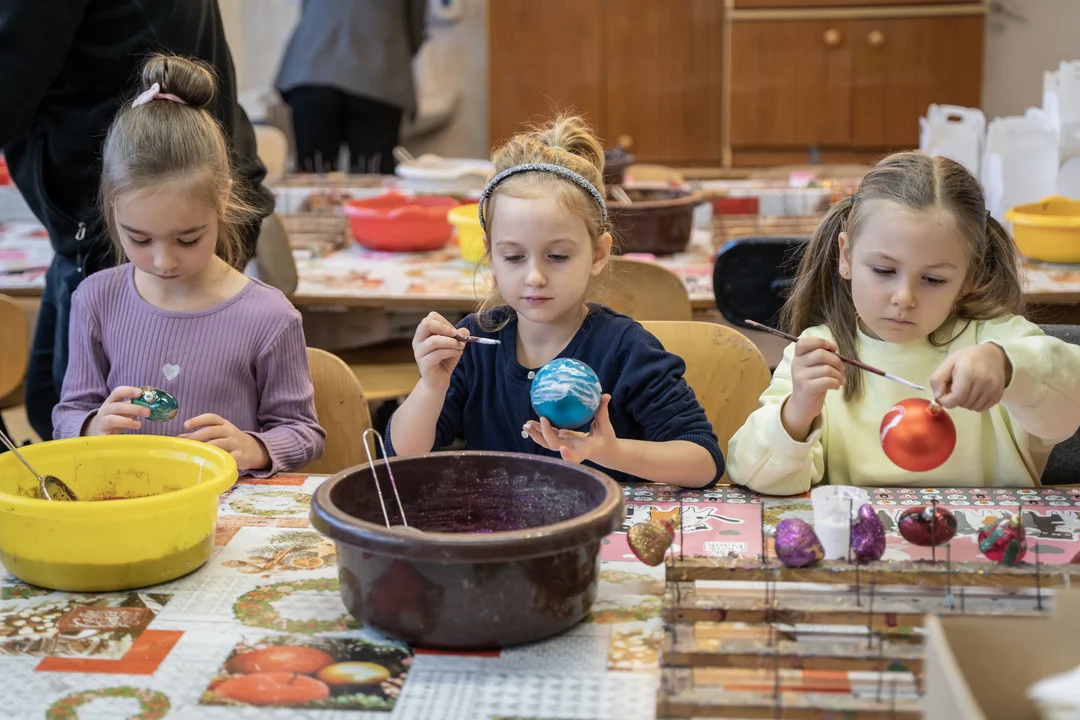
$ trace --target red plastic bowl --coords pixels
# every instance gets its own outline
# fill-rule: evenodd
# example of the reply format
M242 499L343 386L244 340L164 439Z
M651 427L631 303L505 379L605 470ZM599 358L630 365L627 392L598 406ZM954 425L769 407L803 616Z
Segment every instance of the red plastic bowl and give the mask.
M438 196L406 196L399 193L388 193L376 197L352 200L344 204L343 211L348 218L352 235L360 245L371 250L394 252L426 251L438 249L446 245L452 235L452 228L447 218L447 211L461 203L453 198Z

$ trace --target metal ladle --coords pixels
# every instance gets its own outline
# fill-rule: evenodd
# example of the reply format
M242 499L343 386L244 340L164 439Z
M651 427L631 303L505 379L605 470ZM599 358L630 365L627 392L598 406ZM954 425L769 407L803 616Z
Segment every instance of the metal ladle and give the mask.
M62 481L52 475L41 476L26 460L21 454L13 442L4 432L0 430L0 438L7 447L26 467L37 479L39 483L39 498L51 501L78 501L76 494Z

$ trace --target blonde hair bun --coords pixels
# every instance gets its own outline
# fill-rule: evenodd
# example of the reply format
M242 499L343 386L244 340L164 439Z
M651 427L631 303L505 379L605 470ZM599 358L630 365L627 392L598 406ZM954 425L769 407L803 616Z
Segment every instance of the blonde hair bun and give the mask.
M496 173L518 165L527 164L549 164L563 166L587 179L604 197L603 173L605 158L603 147L582 117L563 113L546 124L532 126L528 131L515 135L496 151L493 158Z
M562 151L581 158L602 174L605 163L605 154L601 144L581 117L565 114L559 116L548 125L535 131L535 139L555 151Z

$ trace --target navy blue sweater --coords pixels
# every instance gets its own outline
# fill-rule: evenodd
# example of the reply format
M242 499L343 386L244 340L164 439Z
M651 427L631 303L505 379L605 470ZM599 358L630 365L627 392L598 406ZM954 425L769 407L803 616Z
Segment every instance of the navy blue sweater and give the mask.
M704 411L684 379L685 363L679 356L666 352L659 341L638 323L601 305L592 305L581 327L559 356L583 361L596 371L604 392L610 394L609 417L618 438L662 442L681 440L696 443L709 451L715 460L716 472L712 485L723 475L725 464L718 442ZM467 449L559 456L520 434L526 420L539 420L530 402L531 370L516 361L516 317L495 334L482 331L474 313L457 325L468 329L471 334L500 339L500 346L468 344L454 373L437 426L435 450L450 445L457 436L463 433ZM621 482L640 479L586 462ZM507 310L495 309L491 318L498 320ZM393 453L388 426L386 434L389 455Z

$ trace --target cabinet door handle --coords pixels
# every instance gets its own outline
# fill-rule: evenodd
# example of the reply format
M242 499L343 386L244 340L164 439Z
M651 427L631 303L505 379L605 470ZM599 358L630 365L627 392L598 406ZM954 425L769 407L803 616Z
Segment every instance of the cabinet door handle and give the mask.
M869 32L867 37L867 41L870 47L876 48L880 48L884 46L886 42L886 37L883 32L876 30Z
M824 32L822 39L825 46L831 48L838 47L842 42L843 38L841 32L833 27Z

